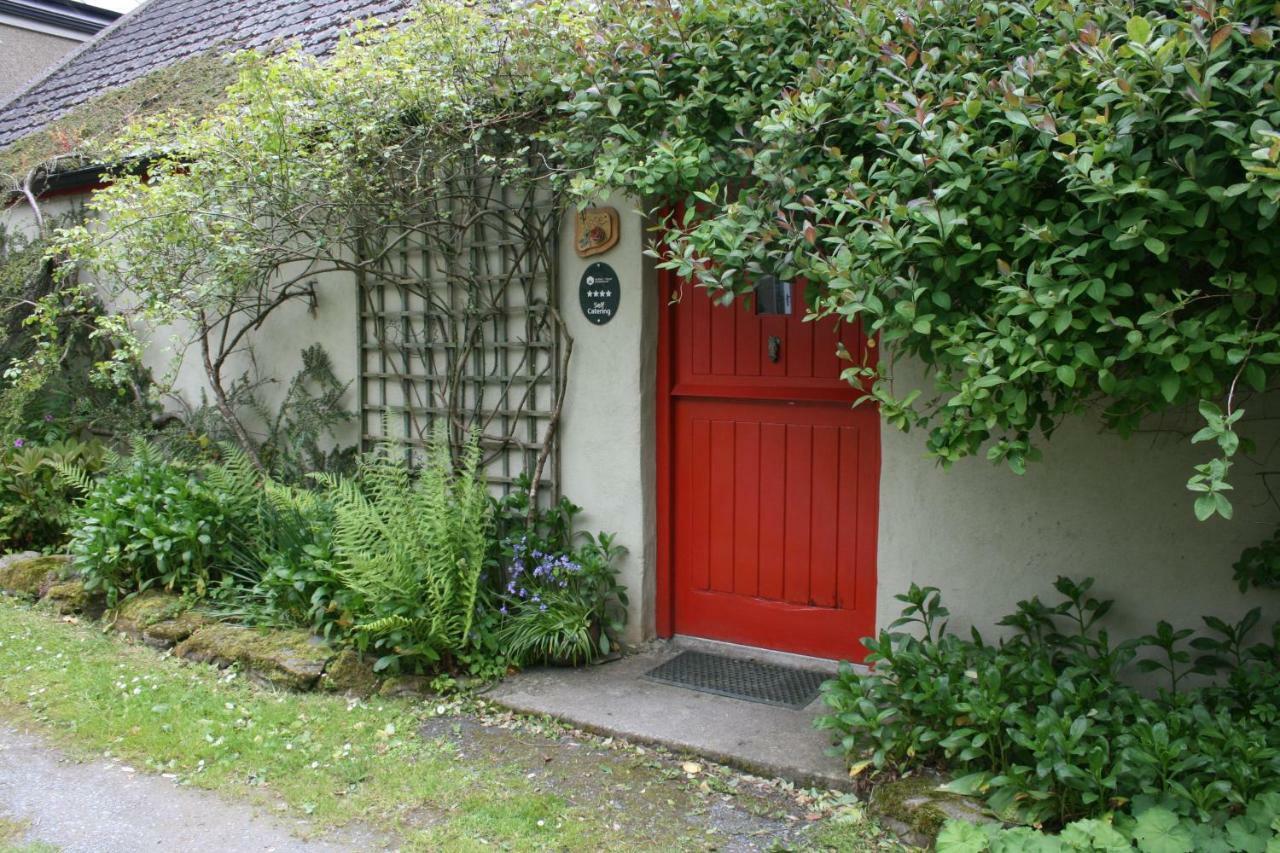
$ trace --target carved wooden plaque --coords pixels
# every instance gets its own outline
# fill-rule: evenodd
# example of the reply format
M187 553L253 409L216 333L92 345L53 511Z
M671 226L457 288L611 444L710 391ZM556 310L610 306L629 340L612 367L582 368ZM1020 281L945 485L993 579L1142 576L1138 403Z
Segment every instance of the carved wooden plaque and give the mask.
M593 207L579 211L575 219L575 249L578 256L584 258L603 253L615 246L619 238L619 213L614 207Z

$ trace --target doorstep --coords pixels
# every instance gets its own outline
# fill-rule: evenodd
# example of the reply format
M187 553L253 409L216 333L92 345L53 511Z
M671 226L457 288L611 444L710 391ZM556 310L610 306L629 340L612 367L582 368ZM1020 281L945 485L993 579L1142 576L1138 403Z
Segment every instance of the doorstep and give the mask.
M588 731L695 754L761 776L787 779L801 786L848 789L850 781L844 760L826 754L831 735L813 728L813 721L826 710L820 698L800 710L757 703L644 680L645 673L684 650L691 649L834 672L831 662L706 641L679 638L647 644L643 651L603 664L578 669L540 668L527 670L503 680L486 697L520 713L550 716Z

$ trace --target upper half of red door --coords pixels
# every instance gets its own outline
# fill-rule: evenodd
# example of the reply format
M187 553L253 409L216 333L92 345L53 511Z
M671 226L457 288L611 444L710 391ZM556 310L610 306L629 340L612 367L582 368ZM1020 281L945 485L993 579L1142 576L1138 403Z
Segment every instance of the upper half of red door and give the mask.
M740 296L728 305L717 304L703 288L684 282L673 310L675 349L674 396L719 396L770 399L853 401L858 392L841 375L844 370L868 359L867 341L859 326L829 317L808 321L803 282L781 283L776 287L789 290L790 299L763 299L758 295Z

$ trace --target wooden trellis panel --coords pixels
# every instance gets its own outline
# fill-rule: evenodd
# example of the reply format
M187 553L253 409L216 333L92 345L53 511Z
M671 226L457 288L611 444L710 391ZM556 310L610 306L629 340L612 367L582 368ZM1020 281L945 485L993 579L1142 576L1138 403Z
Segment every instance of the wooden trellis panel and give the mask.
M419 223L404 226L379 246L366 248L378 271L360 276L359 346L360 350L359 398L362 446L389 439L404 445L410 458L430 439L443 418L455 449L473 428L480 432L490 484L507 489L522 472L533 472L545 448L540 493L553 500L558 494L559 464L553 424L564 381L565 334L557 308L557 268L558 206L543 186L505 187L482 176L453 181L450 192L433 199Z

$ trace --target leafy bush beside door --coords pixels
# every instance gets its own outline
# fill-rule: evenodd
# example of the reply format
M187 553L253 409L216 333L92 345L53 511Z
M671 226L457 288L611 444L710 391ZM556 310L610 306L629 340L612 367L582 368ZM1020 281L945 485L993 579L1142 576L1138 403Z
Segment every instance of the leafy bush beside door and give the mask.
M975 628L968 640L947 631L947 612L936 589L914 587L903 596L903 617L877 638L868 639L870 674L863 675L846 666L826 687L825 700L832 710L819 724L834 733L856 768L943 766L958 776L951 789L984 797L995 812L1013 820L1053 826L1130 807L1159 804L1197 822L1225 818L1244 810L1250 802L1280 788L1280 623L1262 632L1256 611L1235 625L1212 619L1193 647L1190 634L1164 625L1139 641L1115 643L1097 621L1112 605L1091 595L1091 583L1060 578L1055 587L1065 598L1050 606L1033 597L1000 624L1017 631L1011 639L989 644ZM1123 680L1127 664L1147 660L1141 668L1162 674L1169 685L1150 697ZM1188 688L1186 677L1219 673L1219 683ZM913 624L919 636L891 630Z
M229 539L231 519L217 493L197 477L193 466L165 459L143 439L134 440L130 457L112 456L106 474L96 482L82 469L72 465L61 468L64 477L84 491L84 500L78 507L69 549L88 589L102 591L113 606L122 596L155 587L203 596L227 562L226 546Z

